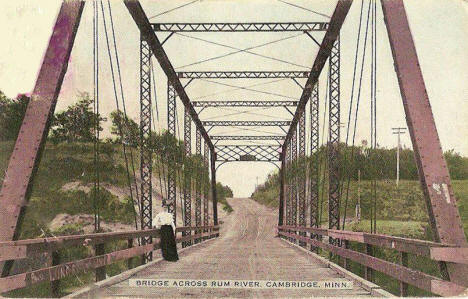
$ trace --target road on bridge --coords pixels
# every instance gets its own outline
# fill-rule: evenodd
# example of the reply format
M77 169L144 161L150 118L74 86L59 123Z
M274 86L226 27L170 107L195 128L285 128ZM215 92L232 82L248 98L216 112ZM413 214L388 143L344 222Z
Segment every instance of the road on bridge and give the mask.
M138 278L159 279L179 279L256 280L273 280L282 281L305 280L312 281L335 280L343 277L322 262L301 250L290 245L276 237L275 230L277 219L276 212L261 205L250 199L241 199L235 198L228 201L235 211L224 218L219 238L184 250L180 255L180 259L177 263L161 261L135 274L130 279ZM282 289L175 288L141 287L130 287L128 279L115 284L97 289L86 295L94 297L121 296L154 297L298 297L323 296L370 296L369 292L359 286L355 283L353 289L342 290Z

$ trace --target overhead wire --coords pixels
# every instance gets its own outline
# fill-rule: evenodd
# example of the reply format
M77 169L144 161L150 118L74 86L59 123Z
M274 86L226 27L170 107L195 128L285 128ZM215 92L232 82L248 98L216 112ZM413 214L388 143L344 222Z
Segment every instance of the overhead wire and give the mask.
M190 5L198 1L199 0L195 0L190 2L176 7L162 12L152 16L147 19L152 19L157 17L174 11L179 9Z
M253 89L225 83L214 81L209 80L205 79L200 79L200 80L211 83L225 86L238 88L244 90L260 93L265 94L277 96L289 99L296 99L296 98L280 94L276 93Z
M115 73L113 63L107 28L106 19L104 8L102 1L100 1L101 5L101 10L103 19L103 23L105 35L110 68L114 94L117 111L120 115L120 107L118 97L117 86L115 77ZM121 140L126 167L128 184L129 184L130 193L132 204L132 209L134 216L134 220L136 229L138 229L137 214L135 208L135 201L133 195L129 170L128 163L128 159L126 153L125 137L122 128L122 124L119 115L119 120L117 124L120 136L121 136ZM128 121L125 115L125 122ZM115 55L118 56L118 52L116 52ZM116 45L114 50L117 50ZM110 3L108 3L109 7L110 9ZM115 46L115 39L114 44ZM122 92L123 95L123 89Z
M194 100L208 97L225 93L230 93L230 92L242 89L249 90L248 88L258 86L262 86L278 82L286 80L288 78L282 78L278 79L266 82L257 83L245 86L236 86L236 88L234 88L228 89L223 91L205 95L192 98L194 99Z
M298 64L278 58L249 51L250 50L262 47L297 37L303 35L304 33L297 34L258 45L249 47L243 49L216 42L201 38L195 37L188 35L180 33L176 33L177 35L188 38L227 48L236 50L237 51L227 53L222 55L212 57L201 60L188 64L176 67L178 69L199 64L218 59L224 58L235 54L242 53L246 53L275 61L284 63L295 66L304 68L309 69L310 67Z
M308 8L303 7L298 5L287 2L282 0L278 0L278 1L291 6L301 9L306 11L311 12L316 14L330 19L331 17L325 14L312 10Z

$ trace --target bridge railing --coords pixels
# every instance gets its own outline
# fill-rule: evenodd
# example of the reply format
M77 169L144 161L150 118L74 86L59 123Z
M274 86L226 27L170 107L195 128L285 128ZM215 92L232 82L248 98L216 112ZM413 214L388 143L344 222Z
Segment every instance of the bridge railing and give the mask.
M424 256L434 261L454 263L468 264L468 247L461 247L451 244L446 244L414 239L367 233L320 228L316 228L289 226L278 226L278 234L290 240L295 240L309 244L314 248L320 248L345 259L343 267L347 268L347 261L350 260L367 267L365 273L370 273L369 269L373 269L396 279L400 282L400 290L404 290L408 284L440 296L453 296L458 295L465 291L466 287L425 273L408 267L408 254L412 254L420 256ZM371 255L373 245L385 249L390 249L399 252L401 264L397 264ZM365 252L360 252L350 248L350 242L365 244L366 248ZM341 240L341 246L334 245L327 242L324 237L328 237ZM299 233L309 233L309 236L300 235Z
M147 230L139 230L119 232L98 233L79 235L60 236L4 242L0 242L0 263L10 260L32 259L44 254L49 255L52 261L52 266L42 268L22 273L0 278L0 293L31 286L45 281L56 282L67 276L84 272L95 268L97 281L105 278L105 266L109 265L122 260L127 260L127 268L133 268L133 258L155 250L159 249L159 229L149 229ZM219 236L219 226L212 226L184 227L176 227L176 243L196 240L204 240ZM59 249L78 247L89 247L94 246L93 256L64 263L60 262ZM107 246L108 253L105 245L114 242L123 240L127 242L127 249ZM149 236L155 238L151 244L141 245L134 241L140 238ZM179 237L177 233L186 232L196 230L195 234ZM57 284L52 284L52 291L57 293Z

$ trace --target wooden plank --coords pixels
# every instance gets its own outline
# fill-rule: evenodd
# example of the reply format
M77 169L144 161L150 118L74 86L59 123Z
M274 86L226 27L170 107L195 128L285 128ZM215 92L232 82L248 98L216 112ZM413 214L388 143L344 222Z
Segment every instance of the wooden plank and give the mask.
M468 264L468 249L467 247L457 248L437 247L434 247L430 248L430 255L431 259L439 261L443 261L455 263Z

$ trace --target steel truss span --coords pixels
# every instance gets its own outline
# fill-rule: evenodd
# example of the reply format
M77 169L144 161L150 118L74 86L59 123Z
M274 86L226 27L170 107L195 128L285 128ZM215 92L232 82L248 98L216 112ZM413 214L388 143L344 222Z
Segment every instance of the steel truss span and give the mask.
M211 141L212 140L275 140L279 141L284 140L285 136L252 136L254 135L246 136L238 136L220 135L216 135L214 136L210 136Z
M273 23L152 23L151 26L155 32L283 32L306 31L327 31L329 23L325 22L284 22L278 23Z
M217 152L217 160L215 161L222 162L247 161L262 161L267 162L280 161L280 153L281 145L222 145L218 146L214 146Z
M278 107L293 106L297 106L297 101L195 101L191 103L195 107L201 107L205 108L210 107Z
M278 78L309 78L309 72L305 71L189 71L187 72L177 72L178 78L183 79L245 79L243 78L250 79Z
M289 126L291 122L289 121L202 121L202 125L205 126Z

